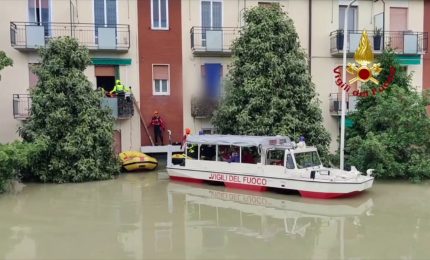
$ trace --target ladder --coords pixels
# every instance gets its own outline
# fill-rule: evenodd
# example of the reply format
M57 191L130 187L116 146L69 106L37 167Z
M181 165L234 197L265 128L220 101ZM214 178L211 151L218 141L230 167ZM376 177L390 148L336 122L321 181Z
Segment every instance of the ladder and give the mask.
M146 133L149 138L149 139L151 143L153 147L154 145L154 143L152 138L150 134L145 121L141 113L140 108L135 98L134 99L134 95L131 95L131 98L134 105L140 117L140 120L144 127Z

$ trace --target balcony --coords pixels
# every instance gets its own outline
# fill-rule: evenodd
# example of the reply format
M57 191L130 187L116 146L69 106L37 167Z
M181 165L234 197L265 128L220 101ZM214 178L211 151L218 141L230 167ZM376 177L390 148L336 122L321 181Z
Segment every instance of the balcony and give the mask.
M341 105L342 97L342 93L331 93L329 97L329 110L331 115L334 116L341 116L342 107ZM349 95L347 93L346 98L346 114L356 111L357 96Z
M131 118L134 114L134 109L133 104L131 99L127 99L123 97L106 97L102 98L101 105L102 107L106 107L110 108L112 115L116 119L127 119ZM15 119L20 120L27 120L30 116L32 100L29 94L13 94L13 115Z
M31 110L31 106L32 100L29 94L13 94L13 115L15 119L20 120L27 120L30 115Z
M191 98L191 113L192 117L197 118L211 118L215 110L217 109L218 105L218 100L213 98L203 97L198 97L196 96Z
M130 30L129 25L122 25L118 24L112 25L104 25L96 26L96 24L84 23L46 23L10 22L10 32L11 46L20 51L34 51L43 46L52 38L63 36L68 36L77 39L80 44L85 46L92 51L106 51L127 52L130 47Z
M131 118L134 114L134 109L132 100L132 96L128 97L106 97L102 98L101 103L101 107L106 107L110 109L113 117L116 119L127 119Z
M240 28L232 27L192 27L190 31L191 43L191 48L194 56L219 57L227 57L231 56L231 45L234 39L238 38Z
M404 55L419 55L427 53L428 47L428 33L426 32L400 31L402 32L385 31L385 35L377 35L373 32L369 30L368 35L374 53L378 54L382 53L384 47L390 47L394 49L397 54ZM343 31L339 30L330 33L330 51L333 56L342 56L343 50ZM347 40L349 44L347 52L350 56L355 52L359 45L360 39L363 31L348 31Z

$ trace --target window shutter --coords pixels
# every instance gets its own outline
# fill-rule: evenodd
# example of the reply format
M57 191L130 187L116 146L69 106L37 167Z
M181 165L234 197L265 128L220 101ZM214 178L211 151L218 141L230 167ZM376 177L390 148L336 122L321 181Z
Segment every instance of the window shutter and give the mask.
M169 70L167 65L154 65L153 68L153 78L154 80L158 79L163 80L169 80Z

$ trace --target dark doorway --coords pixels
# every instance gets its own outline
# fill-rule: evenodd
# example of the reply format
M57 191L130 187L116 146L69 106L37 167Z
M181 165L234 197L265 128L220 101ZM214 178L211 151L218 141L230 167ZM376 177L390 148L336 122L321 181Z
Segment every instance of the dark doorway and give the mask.
M102 87L104 90L108 92L112 90L115 84L115 77L113 76L97 76L96 79L97 87Z

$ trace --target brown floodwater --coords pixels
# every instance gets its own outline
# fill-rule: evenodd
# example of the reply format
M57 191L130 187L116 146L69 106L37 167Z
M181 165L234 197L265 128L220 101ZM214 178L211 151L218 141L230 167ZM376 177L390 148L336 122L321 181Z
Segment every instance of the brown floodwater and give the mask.
M358 197L338 200L320 200L304 199L296 195L288 195L270 192L258 193L226 189L221 186L170 182L165 171L140 174L124 174L116 180L77 184L28 184L19 192L0 195L0 259L309 259L430 259L430 183L414 184L403 182L376 182L372 189Z

